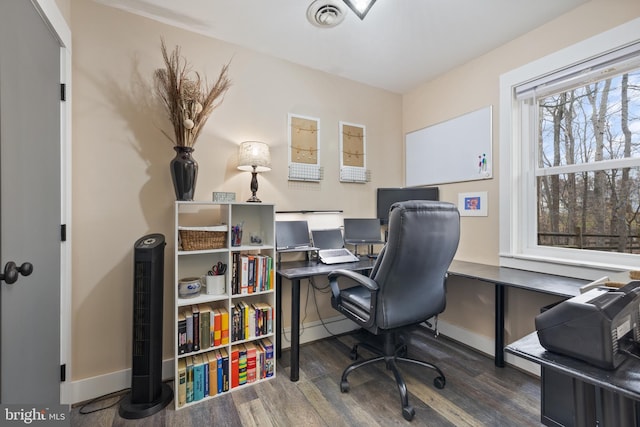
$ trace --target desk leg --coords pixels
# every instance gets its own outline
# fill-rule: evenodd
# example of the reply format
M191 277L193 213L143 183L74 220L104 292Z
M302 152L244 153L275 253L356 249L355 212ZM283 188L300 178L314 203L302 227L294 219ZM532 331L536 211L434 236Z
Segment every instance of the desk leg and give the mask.
M300 280L295 278L292 282L291 309L291 344L290 355L291 359L290 364L290 380L294 382L299 380L299 362L300 320Z
M504 330L505 316L504 312L505 304L505 287L500 284L495 284L495 351L494 362L497 367L505 367L504 356Z
M281 340L282 334L282 277L276 273L276 326L275 330L276 340L276 358L279 359L282 354L282 344Z

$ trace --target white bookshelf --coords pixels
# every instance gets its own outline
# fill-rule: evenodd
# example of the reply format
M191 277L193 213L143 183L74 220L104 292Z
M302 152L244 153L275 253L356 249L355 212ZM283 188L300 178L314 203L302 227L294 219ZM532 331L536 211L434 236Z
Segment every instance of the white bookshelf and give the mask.
M277 310L275 292L275 205L265 203L230 203L187 201L176 201L175 205L174 304L174 399L176 409L182 409L255 384L275 378L276 320ZM195 306L204 304L213 308L226 309L228 316L229 342L180 354L178 338L178 322L179 314ZM228 391L209 395L194 401L182 403L179 390L180 384L179 366L180 360L194 360L194 356L212 355L224 350L229 356L229 365L226 371L229 387ZM258 379L232 388L231 358L233 347L240 344L250 343L267 338L273 344L273 376ZM232 293L233 263L233 253L248 255L260 255L271 258L273 271L269 288L261 291L257 289L253 293L237 294ZM272 307L272 329L263 334L233 341L232 336L233 326L232 309L239 301L249 304L266 304ZM225 293L218 295L207 294L204 285L199 295L187 298L180 298L178 291L178 283L181 278L206 276L209 270L220 261L228 266L225 275ZM226 235L224 247L212 249L182 250L180 243L179 227L210 227L225 225ZM242 224L243 234L240 246L232 246L231 226ZM259 235L261 242L251 244L251 233ZM210 389L216 385L210 384Z

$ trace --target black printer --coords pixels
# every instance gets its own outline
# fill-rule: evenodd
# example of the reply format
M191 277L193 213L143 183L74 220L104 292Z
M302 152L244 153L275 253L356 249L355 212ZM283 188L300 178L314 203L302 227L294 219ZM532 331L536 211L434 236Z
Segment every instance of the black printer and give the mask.
M615 369L626 359L640 341L640 281L633 281L620 288L598 287L563 302L536 316L535 324L541 345L549 351L573 357L605 369Z

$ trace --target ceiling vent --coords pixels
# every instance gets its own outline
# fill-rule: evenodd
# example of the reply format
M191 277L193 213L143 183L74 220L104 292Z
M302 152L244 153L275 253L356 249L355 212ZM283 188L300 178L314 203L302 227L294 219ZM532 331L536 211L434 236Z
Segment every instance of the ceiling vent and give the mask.
M344 18L344 12L341 4L334 0L315 0L309 7L307 11L307 19L315 26L323 28L329 28L338 25Z

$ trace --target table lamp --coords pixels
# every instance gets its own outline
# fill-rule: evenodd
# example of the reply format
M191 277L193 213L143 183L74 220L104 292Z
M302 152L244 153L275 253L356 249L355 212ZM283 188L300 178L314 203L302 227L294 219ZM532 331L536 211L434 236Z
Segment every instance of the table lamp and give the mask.
M261 202L256 195L258 188L257 173L269 171L271 170L271 159L268 145L266 143L257 141L245 141L240 144L238 154L238 169L244 171L251 172L252 176L250 188L253 195L246 202Z

